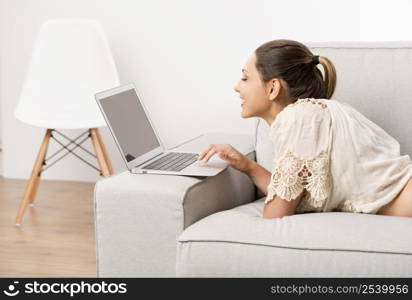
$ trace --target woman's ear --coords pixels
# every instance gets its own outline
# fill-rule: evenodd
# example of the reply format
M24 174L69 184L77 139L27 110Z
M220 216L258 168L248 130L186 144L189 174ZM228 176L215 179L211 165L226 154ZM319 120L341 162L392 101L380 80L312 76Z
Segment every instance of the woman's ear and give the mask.
M269 85L269 100L272 101L279 95L281 87L280 81L278 79L274 78L268 83Z

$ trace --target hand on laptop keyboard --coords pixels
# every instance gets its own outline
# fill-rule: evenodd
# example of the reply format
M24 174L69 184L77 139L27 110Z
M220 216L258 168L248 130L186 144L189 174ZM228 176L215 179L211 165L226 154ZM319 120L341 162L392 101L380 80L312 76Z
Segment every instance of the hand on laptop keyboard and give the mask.
M246 173L249 169L253 161L248 158L244 155L238 151L232 146L229 144L212 144L201 152L198 158L199 161L203 159L206 164L212 156L216 154L222 159L229 163L230 165L239 170Z

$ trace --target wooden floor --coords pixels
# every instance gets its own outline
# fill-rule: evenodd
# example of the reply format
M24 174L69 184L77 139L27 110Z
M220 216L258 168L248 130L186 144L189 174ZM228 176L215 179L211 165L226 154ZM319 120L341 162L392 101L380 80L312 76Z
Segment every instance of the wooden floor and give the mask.
M28 207L20 227L15 227L15 217L26 186L26 180L6 179L0 175L0 277L96 277L96 266L93 200L94 183L86 183L63 181L42 180L39 186L34 207Z

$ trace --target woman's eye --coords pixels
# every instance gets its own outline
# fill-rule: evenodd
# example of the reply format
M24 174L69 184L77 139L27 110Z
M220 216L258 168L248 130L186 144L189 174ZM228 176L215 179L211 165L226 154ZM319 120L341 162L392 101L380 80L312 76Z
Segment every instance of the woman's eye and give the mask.
M248 79L245 78L241 78L242 81L246 81Z

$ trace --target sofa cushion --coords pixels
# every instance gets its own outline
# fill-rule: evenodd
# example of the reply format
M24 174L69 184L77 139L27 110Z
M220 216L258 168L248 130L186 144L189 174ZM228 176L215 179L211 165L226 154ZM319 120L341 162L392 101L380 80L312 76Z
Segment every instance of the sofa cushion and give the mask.
M380 277L393 276L412 276L412 218L341 212L313 213L305 213L274 219L262 219L264 197L253 202L213 214L189 226L178 238L177 261L177 277L216 277L245 277L297 277L301 276L338 277L376 276Z

